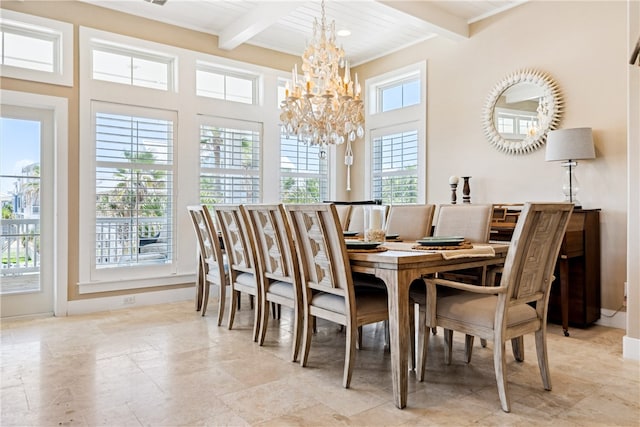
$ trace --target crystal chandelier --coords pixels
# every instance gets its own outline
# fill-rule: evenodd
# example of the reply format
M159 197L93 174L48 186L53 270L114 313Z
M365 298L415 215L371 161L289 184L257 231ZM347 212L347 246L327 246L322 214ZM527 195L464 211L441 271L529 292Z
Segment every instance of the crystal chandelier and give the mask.
M335 45L335 20L327 27L324 0L321 3L321 22L315 19L312 39L302 55L302 68L304 80L298 78L297 64L293 67L291 85L287 81L286 90L286 98L281 104L281 118L283 133L288 137L296 136L301 143L321 146L320 155L326 156L326 146L347 143L347 153L345 161L349 169L353 161L353 157L350 144L358 137L364 137L364 122L363 103L361 99L361 89L356 72L355 82L351 80L349 66L345 59L344 50ZM339 68L344 68L343 78L339 74Z

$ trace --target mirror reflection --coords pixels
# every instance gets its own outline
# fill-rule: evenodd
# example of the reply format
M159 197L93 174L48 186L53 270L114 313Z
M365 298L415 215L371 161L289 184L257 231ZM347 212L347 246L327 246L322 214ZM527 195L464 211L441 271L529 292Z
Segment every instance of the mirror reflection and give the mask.
M484 131L491 144L500 150L513 154L530 153L545 143L547 131L554 130L559 123L563 105L563 101L557 84L547 75L538 71L526 70L510 74L496 85L488 97L484 112Z

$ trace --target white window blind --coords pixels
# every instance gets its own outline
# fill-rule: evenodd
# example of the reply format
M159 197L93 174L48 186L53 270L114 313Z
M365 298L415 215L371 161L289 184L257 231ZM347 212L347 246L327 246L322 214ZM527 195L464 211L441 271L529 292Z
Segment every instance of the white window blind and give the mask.
M172 261L173 233L173 155L174 124L172 120L154 117L150 109L148 115L119 114L102 110L98 106L95 115L96 178L95 182L96 198L95 246L96 256L96 268L139 265L154 263L167 263Z
M2 25L1 55L2 59L2 65L5 65L34 70L52 73L57 70L59 66L57 53L59 48L59 35L51 32L40 31L23 29L6 25Z
M224 119L215 119L200 125L200 194L201 202L205 204L256 203L261 200L260 183L260 151L261 127L258 123Z
M327 159L320 159L320 147L303 144L295 138L287 138L283 136L281 140L281 165L280 200L284 203L315 203L327 200L328 186Z
M384 133L379 131L373 136L372 159L372 194L374 199L381 199L383 204L404 204L417 203L418 199L417 189L418 185L418 130L409 130L404 132Z

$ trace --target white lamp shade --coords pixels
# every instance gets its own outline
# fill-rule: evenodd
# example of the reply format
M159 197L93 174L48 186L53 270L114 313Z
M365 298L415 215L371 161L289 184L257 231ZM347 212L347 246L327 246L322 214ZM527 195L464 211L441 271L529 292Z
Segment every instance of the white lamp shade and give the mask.
M545 161L561 161L587 159L595 159L595 152L591 128L574 128L572 129L562 129L551 131L547 135Z

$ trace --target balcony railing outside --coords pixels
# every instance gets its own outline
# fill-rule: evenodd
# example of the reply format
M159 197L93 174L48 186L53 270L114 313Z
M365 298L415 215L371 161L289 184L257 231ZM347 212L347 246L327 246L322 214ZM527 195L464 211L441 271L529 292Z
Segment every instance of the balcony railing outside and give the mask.
M104 267L164 262L171 260L171 237L166 231L167 218L161 217L151 218L97 218L96 223L96 264L97 268ZM5 279L29 275L29 281L24 276L25 282L33 282L34 277L40 270L40 221L37 217L28 219L0 219L1 228L0 241L1 253L0 276L3 280L2 292L6 291L4 284Z

